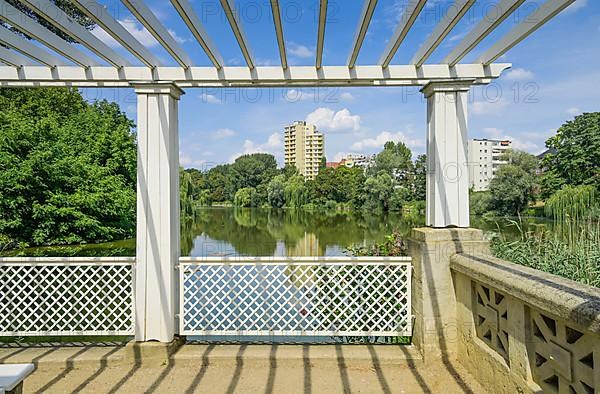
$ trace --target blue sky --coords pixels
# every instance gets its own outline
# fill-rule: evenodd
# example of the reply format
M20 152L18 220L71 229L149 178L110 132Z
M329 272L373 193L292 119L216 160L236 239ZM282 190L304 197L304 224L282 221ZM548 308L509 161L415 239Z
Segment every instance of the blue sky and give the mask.
M346 153L371 153L379 151L386 140L403 141L417 154L425 151L426 108L422 95L414 88L386 87L380 88L264 89L188 89L180 102L180 163L187 167L208 168L218 163L229 162L241 153L272 152L281 164L283 153L283 127L295 120L306 120L316 123L325 135L326 156L331 161ZM518 149L538 153L544 150L544 142L563 123L581 112L600 111L600 4L597 0L577 0L574 4L500 59L514 67L489 87L476 87L471 91L469 110L469 136L479 138L511 138ZM313 65L316 47L318 0L280 0L289 63L293 65ZM251 49L258 65L278 65L279 57L268 0L240 0L236 2ZM343 65L348 58L363 2L356 0L329 0L330 12L326 32L323 61L325 65ZM376 10L357 64L376 64L395 27L408 0L379 0ZM228 65L245 65L243 57L217 0L191 1ZM407 64L452 0L430 0L391 64ZM197 64L209 66L210 62L169 2L152 0L146 2ZM479 0L477 6L464 17L434 53L428 62L440 61L485 14L497 0ZM111 3L116 17L139 39L167 64L176 64L171 58L119 3ZM519 20L526 17L541 1L528 1L492 35L478 46L463 62L472 61ZM136 119L135 96L130 89L114 90L86 90L88 96L118 101L129 116ZM107 41L119 50L119 45L105 37ZM95 34L104 36L98 29Z

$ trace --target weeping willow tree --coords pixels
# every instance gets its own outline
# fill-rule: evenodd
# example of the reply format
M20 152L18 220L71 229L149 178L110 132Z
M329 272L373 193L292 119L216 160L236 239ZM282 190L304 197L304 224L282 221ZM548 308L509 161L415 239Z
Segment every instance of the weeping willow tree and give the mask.
M196 211L195 207L194 194L194 186L191 175L187 172L183 171L183 169L180 169L180 216L183 222L194 217Z
M588 219L591 211L595 208L597 203L596 198L596 191L594 186L588 185L580 186L567 186L553 194L547 201L545 205L545 210L547 215L553 217L555 220L564 222L570 220L575 221Z
M584 237L592 233L597 233L598 225L592 218L592 213L598 206L596 191L595 187L591 185L582 185L580 186L567 186L553 194L547 201L545 205L545 209L546 215L554 218L557 224L559 234L563 235L570 244L580 241Z

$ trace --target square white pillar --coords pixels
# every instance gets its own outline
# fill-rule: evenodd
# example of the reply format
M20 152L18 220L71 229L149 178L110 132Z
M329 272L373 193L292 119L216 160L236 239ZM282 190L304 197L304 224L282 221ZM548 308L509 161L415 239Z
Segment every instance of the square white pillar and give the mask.
M469 171L467 149L468 144L467 135L467 106L469 87L469 83L441 82L427 84L422 90L427 100L427 164L428 168L426 194L426 226L439 228L452 227L469 227Z
M177 330L175 319L177 304L177 273L175 268L178 263L180 253L179 200L179 168L178 101L183 91L171 83L134 84L138 99L137 114L138 118L137 127L138 148L137 169L137 220L135 285L136 341L150 341L171 342Z

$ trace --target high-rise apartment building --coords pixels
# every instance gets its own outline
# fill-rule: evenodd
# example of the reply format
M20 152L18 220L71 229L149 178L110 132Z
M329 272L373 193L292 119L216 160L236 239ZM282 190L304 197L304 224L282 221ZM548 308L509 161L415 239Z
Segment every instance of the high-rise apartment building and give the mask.
M285 164L294 165L303 176L307 179L314 179L318 173L320 164L324 154L324 137L322 133L318 132L316 126L308 124L304 121L296 121L291 125L285 127L284 136Z
M468 143L468 147L470 186L474 191L481 191L488 190L491 179L494 178L499 167L508 163L502 157L511 146L511 141L507 140L471 139Z

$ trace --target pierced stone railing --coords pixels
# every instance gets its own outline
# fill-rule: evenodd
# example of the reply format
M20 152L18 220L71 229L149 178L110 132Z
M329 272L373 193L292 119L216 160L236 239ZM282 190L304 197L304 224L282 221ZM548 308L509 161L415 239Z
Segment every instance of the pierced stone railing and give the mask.
M451 257L450 264L453 275L457 306L458 349L457 358L476 378L493 392L513 393L518 392L571 393L592 393L600 391L600 290L549 274L486 256L458 254Z
M49 336L130 335L134 334L134 293L133 287L135 258L119 257L100 258L68 257L47 258L26 257L24 258L0 258L0 336Z

